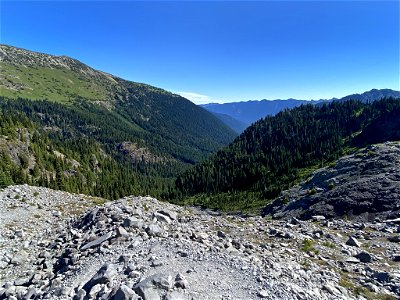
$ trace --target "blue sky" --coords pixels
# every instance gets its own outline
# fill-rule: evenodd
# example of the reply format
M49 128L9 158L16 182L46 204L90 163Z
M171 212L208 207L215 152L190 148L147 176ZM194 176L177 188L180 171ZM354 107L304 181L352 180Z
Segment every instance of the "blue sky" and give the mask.
M390 88L399 90L399 27L399 1L236 1L175 1L148 2L118 1L44 1L0 1L1 16L0 42L45 53L72 56L93 67L133 81L148 83L184 95L198 103L243 101L253 99L314 99L339 97L376 88Z

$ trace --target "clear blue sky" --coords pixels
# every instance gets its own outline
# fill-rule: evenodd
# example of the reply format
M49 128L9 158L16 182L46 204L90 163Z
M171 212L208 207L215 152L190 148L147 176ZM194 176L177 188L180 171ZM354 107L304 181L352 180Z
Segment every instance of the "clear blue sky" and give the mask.
M313 99L338 97L375 88L390 88L399 90L399 5L400 1L282 1L188 2L76 1L63 2L59 1L7 1L1 0L1 43L58 55L66 55L76 58L93 67L133 81L143 82L183 94L198 102L226 102L256 99L275 99L282 98Z

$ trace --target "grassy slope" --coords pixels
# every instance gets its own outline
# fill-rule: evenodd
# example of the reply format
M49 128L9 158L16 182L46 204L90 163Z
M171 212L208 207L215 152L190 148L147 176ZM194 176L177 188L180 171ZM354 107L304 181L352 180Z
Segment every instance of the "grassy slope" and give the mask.
M95 81L90 81L84 76L71 70L65 69L53 69L42 67L32 67L16 66L0 62L1 77L2 84L0 87L0 96L4 96L14 98L19 97L33 99L48 99L57 102L69 102L77 95L90 100L105 100L107 93L106 89Z

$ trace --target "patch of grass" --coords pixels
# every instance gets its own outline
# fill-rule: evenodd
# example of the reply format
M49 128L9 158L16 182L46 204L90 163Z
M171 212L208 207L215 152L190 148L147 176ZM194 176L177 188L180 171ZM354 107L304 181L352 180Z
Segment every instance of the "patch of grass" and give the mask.
M301 266L302 265L304 269L308 270L311 266L311 265L310 261L306 260L305 260L301 262Z
M304 252L311 253L311 252L317 254L319 253L319 250L314 247L315 245L315 241L310 239L304 239L302 242L300 249L300 250Z
M329 162L327 166L328 168L332 168L336 167L337 163L337 161L331 161L333 162Z
M103 198L97 197L90 197L91 200L94 205L101 205L105 203L106 201L107 203L107 200Z
M20 199L22 197L18 194L16 195L15 195L14 199Z
M313 188L307 191L309 192L307 193L309 196L314 195L318 192L315 190L317 189Z
M297 177L300 179L296 182L302 182L300 181L304 180L312 175L316 170L320 168L320 166L319 165L316 165L305 168L302 168L297 170Z
M393 296L385 294L379 293L375 293L369 290L365 287L360 286L356 285L346 277L344 276L343 275L339 282L339 285L345 288L355 295L356 296L361 296L367 299L368 300L396 300L397 298Z
M331 190L335 187L335 184L332 182L331 181L328 185L328 189Z
M334 243L327 241L323 243L323 246L333 249L337 247L336 246Z
M260 193L248 191L242 191L240 192L226 192L213 195L205 194L200 194L186 198L181 201L175 202L175 204L186 205L192 206L190 205L205 207L212 209L217 209L223 212L228 213L240 213L243 215L260 215L262 207L263 207L271 202L271 199L267 199L260 194Z
M288 204L289 202L289 197L286 195L283 200L284 205L285 204Z
M38 197L39 194L36 190L33 194L34 197Z
M25 68L21 68L6 63L0 62L1 67L4 78L12 78L13 84L21 87L18 89L8 89L4 88L0 89L0 95L13 98L20 97L32 99L42 99L46 98L56 102L68 103L78 95L84 98L94 100L106 100L107 96L107 91L102 83L89 78L71 70L58 68L47 68L43 67L29 68L29 73Z

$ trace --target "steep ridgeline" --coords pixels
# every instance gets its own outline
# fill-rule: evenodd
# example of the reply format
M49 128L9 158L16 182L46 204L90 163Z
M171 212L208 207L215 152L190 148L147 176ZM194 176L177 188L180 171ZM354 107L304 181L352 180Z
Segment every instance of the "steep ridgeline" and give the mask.
M353 94L339 99L335 98L324 100L310 101L293 99L281 100L271 100L249 101L226 103L223 104L213 103L203 105L201 106L215 114L222 114L227 115L236 120L244 123L248 126L258 120L269 115L274 115L285 109L292 108L306 104L322 105L327 102L337 101L341 102L349 100L358 100L365 103L375 101L384 98L392 97L396 98L400 97L400 91L397 91L389 89L372 89L372 90L359 94ZM230 123L221 118L227 125L237 131Z
M167 193L171 187L172 178L179 172L230 142L236 134L210 113L182 97L149 85L131 82L93 69L74 59L33 52L9 46L0 45L0 158L0 185L26 182L76 192L83 192L114 199L127 194L151 194L155 196Z
M248 126L249 125L245 123L236 119L229 115L225 114L212 112L213 114L225 124L239 134L243 132Z
M319 107L311 105L306 105L282 112L273 117L268 117L257 122L247 129L230 145L206 161L188 170L177 179L176 184L182 198L187 202L218 208L223 208L232 210L247 209L264 205L271 199L277 197L279 193L298 182L313 170L338 158L353 148L364 146L368 141L379 142L397 139L400 128L398 120L400 116L400 100L391 98L378 101L368 104L357 101L335 102ZM379 134L379 124L385 124L385 128L391 128L386 134ZM388 116L392 121L382 123ZM365 135L363 130L370 133Z
M221 104L215 103L205 104L201 106L211 112L217 114L224 114L229 116L249 126L256 121L260 119L269 115L274 115L285 109L292 108L305 104L314 102L304 100L289 99L285 100L267 100L255 101L257 100L239 102L225 103Z
M367 103L379 100L379 99L392 97L395 98L399 98L400 96L400 91L393 90L389 89L372 89L372 90L359 94L354 94L346 96L337 100L337 101L341 102L349 100L358 100L364 103Z

